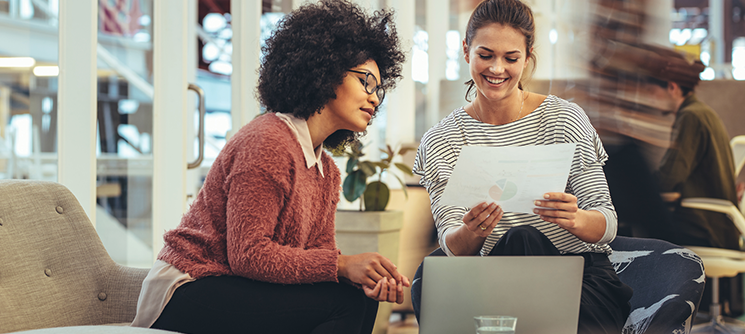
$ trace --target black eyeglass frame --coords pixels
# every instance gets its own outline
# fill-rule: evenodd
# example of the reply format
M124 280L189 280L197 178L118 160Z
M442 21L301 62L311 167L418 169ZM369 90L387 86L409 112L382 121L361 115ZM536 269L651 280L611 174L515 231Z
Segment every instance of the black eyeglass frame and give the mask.
M346 71L357 73L360 74L365 74L364 89L367 94L371 95L375 93L377 95L379 102L378 104L381 104L385 96L385 90L378 81L376 76L373 73L365 71L351 70L351 69ZM371 76L376 84L374 89L369 88L369 83L368 85L369 80L368 77Z

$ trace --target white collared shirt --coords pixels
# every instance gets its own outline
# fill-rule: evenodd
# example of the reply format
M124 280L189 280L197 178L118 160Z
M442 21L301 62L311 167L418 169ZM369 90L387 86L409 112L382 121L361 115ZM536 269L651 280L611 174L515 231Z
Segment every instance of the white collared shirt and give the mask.
M321 144L316 148L313 147L307 123L307 120L296 117L292 114L280 113L275 113L275 115L285 122L296 136L299 143L300 143L306 162L307 169L316 165L322 177L323 177L323 167L321 159L321 156L323 149Z
M136 316L130 326L149 328L156 321L171 298L177 288L187 283L195 281L190 275L179 270L167 262L157 260L144 280L138 302ZM323 178L322 151L322 145L314 149L307 124L307 121L289 114L275 113L275 115L285 122L296 136L304 155L307 168L317 167Z

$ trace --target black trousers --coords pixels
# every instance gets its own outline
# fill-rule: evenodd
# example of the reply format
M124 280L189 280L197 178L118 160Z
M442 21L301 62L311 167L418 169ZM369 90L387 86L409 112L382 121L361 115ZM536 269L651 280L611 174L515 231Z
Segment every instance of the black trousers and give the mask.
M606 254L594 253L584 253L580 254L585 259L581 300L580 305L578 333L594 334L599 333L620 333L630 312L630 306L629 301L633 293L632 289L620 281L613 267ZM518 226L510 229L497 243L489 254L490 256L521 255L543 256L548 255L561 255L558 250L543 233L530 226Z
M378 302L364 295L363 291L347 284L330 282L294 285L285 285L256 281L241 277L231 276L216 276L203 278L179 287L152 328L170 330L185 333L336 333L342 334L357 333L370 333L373 328L378 306Z

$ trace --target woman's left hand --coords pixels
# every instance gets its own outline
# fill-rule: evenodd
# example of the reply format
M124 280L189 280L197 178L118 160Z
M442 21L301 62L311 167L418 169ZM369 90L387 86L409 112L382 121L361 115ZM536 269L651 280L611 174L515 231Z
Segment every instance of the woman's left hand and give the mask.
M397 282L393 279L388 279L384 277L378 281L374 288L370 288L363 284L363 292L369 297L377 301L402 304L404 300L402 282Z
M539 215L542 220L553 223L575 235L581 240L586 242L593 243L598 242L604 235L606 228L606 222L605 217L601 212L594 210L583 210L578 208L577 201L577 197L571 194L559 192L551 192L544 194L544 199L534 201L537 208L534 208L533 212Z
M543 200L536 200L534 204L538 207L533 210L533 212L539 215L542 220L556 224L560 227L569 230L576 227L577 214L579 210L577 204L577 197L571 194L559 192L550 192L545 194Z

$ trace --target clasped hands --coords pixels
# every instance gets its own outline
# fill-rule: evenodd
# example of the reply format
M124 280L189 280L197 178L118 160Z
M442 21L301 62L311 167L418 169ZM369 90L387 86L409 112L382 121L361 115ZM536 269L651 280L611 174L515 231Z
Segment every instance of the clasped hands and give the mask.
M532 211L539 215L542 220L553 223L564 229L570 229L575 228L578 209L576 196L567 193L557 192L544 193L544 199L535 201L536 208ZM484 238L491 234L493 230L501 219L504 212L500 206L495 203L490 204L483 202L474 207L464 215L463 221L467 229L478 236Z
M378 301L384 301L388 302L402 304L404 300L403 287L410 287L410 282L408 278L402 275L397 271L397 267L388 259L377 253L372 252L353 255L349 256L343 255L339 255L338 264L338 276L345 277L351 281L361 285L364 292L367 296Z

